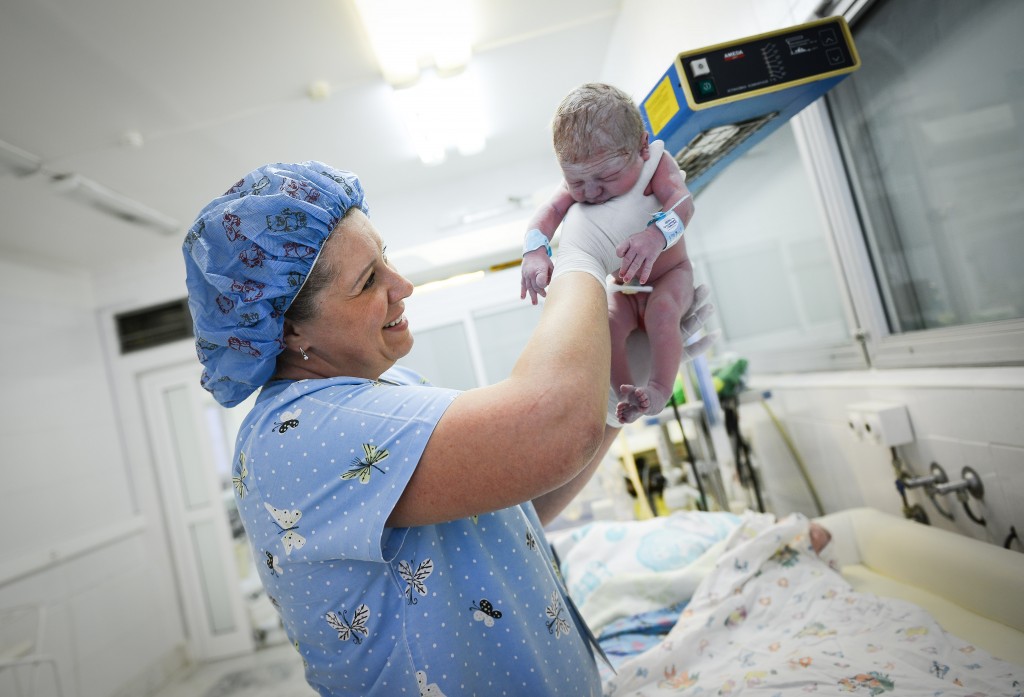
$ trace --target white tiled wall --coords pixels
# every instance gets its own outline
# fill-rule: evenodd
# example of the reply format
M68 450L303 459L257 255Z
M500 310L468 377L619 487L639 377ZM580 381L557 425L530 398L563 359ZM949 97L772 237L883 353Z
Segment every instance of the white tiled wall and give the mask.
M915 440L897 451L916 475L927 475L932 461L942 466L951 480L960 480L962 467L969 466L979 474L986 489L983 500L970 500L974 515L987 519L985 528L971 521L953 494L937 500L955 519L951 521L942 516L921 488L907 493L911 503L921 503L934 525L1001 545L1013 528L1024 534L1024 372L1021 368L928 371L929 379L921 380L919 371L871 371L870 385L858 386L869 374L848 373L845 380L832 374L815 386L813 376L803 376L796 382L786 377L760 376L753 381L758 390L770 390L769 404L789 432L827 512L854 506L869 506L900 515L903 504L895 488L890 449L857 439L847 425L846 406L871 399L907 405ZM794 459L761 403L750 403L741 407L742 428L749 436L771 505L778 512L798 510L812 515L815 511ZM985 375L985 385L973 386L971 375Z

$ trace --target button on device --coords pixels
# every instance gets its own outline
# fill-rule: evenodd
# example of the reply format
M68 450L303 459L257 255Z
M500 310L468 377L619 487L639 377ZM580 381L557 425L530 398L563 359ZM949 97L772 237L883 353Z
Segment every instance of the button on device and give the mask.
M699 95L705 97L713 96L717 94L715 83L712 78L708 77L697 81L697 87Z
M710 73L710 69L706 58L702 58L690 61L690 66L693 77L696 77Z

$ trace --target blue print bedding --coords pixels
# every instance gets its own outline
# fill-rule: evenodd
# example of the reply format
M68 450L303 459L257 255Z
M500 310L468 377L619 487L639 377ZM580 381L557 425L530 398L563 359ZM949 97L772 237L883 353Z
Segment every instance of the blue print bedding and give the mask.
M574 530L548 536L561 560L561 570L568 589L585 620L597 636L611 622L685 603L713 566L727 538L740 524L740 517L729 513L677 512L671 515L642 521L603 521L590 523Z

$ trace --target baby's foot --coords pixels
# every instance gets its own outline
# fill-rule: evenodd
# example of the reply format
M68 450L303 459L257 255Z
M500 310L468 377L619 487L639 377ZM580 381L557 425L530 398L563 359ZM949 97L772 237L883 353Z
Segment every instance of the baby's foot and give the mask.
M616 408L616 415L620 423L625 424L634 422L642 415L648 412L651 402L646 389L632 385L625 384L619 387L619 402Z

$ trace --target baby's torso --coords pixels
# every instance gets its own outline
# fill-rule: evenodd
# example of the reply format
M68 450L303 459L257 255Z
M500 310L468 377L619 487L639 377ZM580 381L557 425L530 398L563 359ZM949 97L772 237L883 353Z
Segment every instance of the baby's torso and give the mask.
M601 261L608 273L617 275L621 262L614 249L634 234L644 230L653 215L662 208L662 204L652 192L651 181L664 151L663 142L655 141L650 144L650 158L646 161L637 181L629 192L606 202L593 205L578 203L570 207L562 226L560 245L564 248L573 248L583 250ZM685 242L681 239L677 244L662 253L655 262L649 281L654 281L688 261Z

